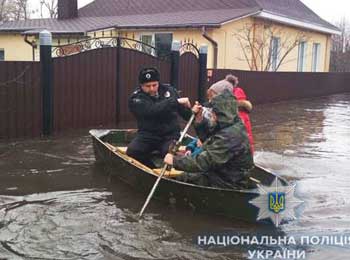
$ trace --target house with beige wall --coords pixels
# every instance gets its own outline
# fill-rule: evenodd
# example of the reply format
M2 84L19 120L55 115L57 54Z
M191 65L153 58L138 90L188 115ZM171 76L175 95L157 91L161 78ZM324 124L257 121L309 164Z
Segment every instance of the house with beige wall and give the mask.
M143 42L163 51L170 51L173 41L192 42L198 46L208 46L208 68L214 68L248 70L318 72L325 72L329 71L331 43L331 35L340 33L339 29L321 18L299 0L247 0L243 1L235 0L222 1L218 0L146 0L138 1L116 0L97 0L78 10L77 5L77 0L58 0L58 19L34 19L22 21L7 22L0 25L0 58L7 61L14 60L39 60L38 38L40 31L45 30L52 32L54 45L60 45L73 44L77 41L90 38L122 36Z

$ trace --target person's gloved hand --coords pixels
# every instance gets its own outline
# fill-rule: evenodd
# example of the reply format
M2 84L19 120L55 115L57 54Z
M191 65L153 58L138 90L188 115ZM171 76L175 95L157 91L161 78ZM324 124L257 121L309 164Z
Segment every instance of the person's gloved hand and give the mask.
M185 156L189 156L193 153L189 150L188 150L185 152Z
M168 165L173 165L173 160L174 156L172 154L168 153L165 157L164 159L164 163Z
M201 104L197 101L196 101L194 106L192 108L192 112L197 115L197 114L202 113L203 108Z
M181 98L177 99L178 103L188 108L191 108L191 104L189 98L185 97L183 98Z

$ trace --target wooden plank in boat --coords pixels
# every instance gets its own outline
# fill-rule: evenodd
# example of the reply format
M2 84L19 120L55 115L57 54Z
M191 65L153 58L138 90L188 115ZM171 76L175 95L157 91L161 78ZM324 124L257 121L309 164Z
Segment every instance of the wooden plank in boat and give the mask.
M132 164L133 164L141 168L146 171L156 173L154 174L160 175L161 169L152 169L148 167L136 160L132 158L127 155L126 154L127 147L117 147L107 142L106 143L107 147L114 152L117 152L119 156L123 157L125 159ZM169 172L168 170L164 175L164 177L175 177L180 175L184 173L181 171L175 170L174 168Z

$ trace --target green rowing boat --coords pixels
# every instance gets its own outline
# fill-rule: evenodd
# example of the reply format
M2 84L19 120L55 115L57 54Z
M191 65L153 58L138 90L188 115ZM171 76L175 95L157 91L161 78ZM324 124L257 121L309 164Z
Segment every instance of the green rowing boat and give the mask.
M173 170L163 177L153 197L158 200L176 207L189 208L194 211L219 215L251 222L256 222L258 214L258 208L249 203L253 199L259 196L258 189L240 190L224 189L200 186L195 185L178 181L172 178L182 173L174 170ZM127 145L135 135L136 130L132 129L124 130L91 130L90 133L92 137L96 161L103 164L108 173L114 175L119 179L133 187L138 191L147 195L158 177L159 169L150 169L137 161L127 156L125 152ZM270 185L275 180L277 176L273 173L259 166L255 166L250 175L253 182L265 185ZM278 177L283 185L288 185L287 181Z

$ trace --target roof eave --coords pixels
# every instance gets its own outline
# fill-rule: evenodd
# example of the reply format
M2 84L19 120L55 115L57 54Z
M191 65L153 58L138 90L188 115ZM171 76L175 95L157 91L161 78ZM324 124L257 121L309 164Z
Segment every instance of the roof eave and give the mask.
M218 28L222 25L218 24L206 24L202 23L200 24L193 24L175 25L151 25L133 26L118 26L118 28L123 29L182 29L193 28L198 29L196 28L201 28L204 26L210 28Z
M80 35L84 36L85 34L86 33L81 31L79 32L62 31L49 31L53 34L51 35ZM40 32L38 31L32 32L28 31L24 31L26 32L22 32L21 35L34 36L36 36L40 34Z
M325 26L320 25L298 20L296 19L284 16L263 10L254 16L259 18L266 19L284 24L297 27L303 28L328 34L340 35L341 31L325 27Z
M1 29L0 27L0 33L17 33L23 35L29 35L27 36L37 35L41 32L38 31L32 31L34 30L38 30L37 28L27 29ZM50 31L51 33L55 35L55 34L68 35L68 34L73 35L85 35L85 32L81 31L74 32L68 31ZM44 30L43 28L42 30Z
M253 16L258 14L262 11L261 10L260 8L259 10L255 11L242 15L238 17L237 17L227 20L224 21L220 24L223 25L239 20Z
M0 27L0 33L22 33L26 30L20 29L1 29Z
M121 29L128 30L135 29L133 30L150 29L155 29L159 30L166 29L181 29L192 28L194 29L201 28L204 26L208 28L218 28L222 25L218 24L206 24L203 23L199 24L190 24L178 25L174 24L164 25L138 25L126 26L120 25L112 27L115 29ZM95 28L87 31L87 32L91 32L104 30L111 29L111 26L107 26L109 27L105 27Z

